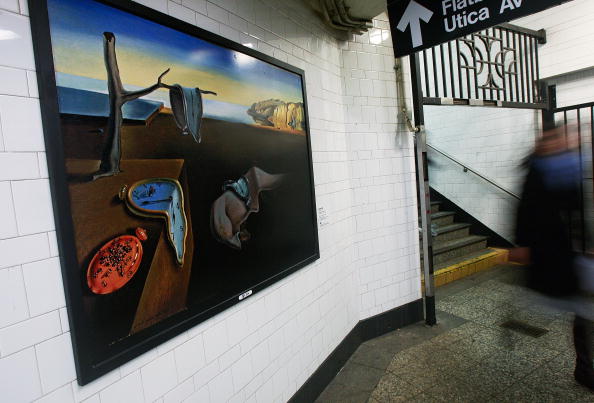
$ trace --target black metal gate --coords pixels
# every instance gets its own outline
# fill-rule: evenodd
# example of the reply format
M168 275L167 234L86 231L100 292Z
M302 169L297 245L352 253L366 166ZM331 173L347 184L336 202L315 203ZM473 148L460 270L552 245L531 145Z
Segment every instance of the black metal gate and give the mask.
M535 31L509 24L501 24L419 52L419 66L424 105L469 105L540 109L546 108L545 94L542 94L538 85L540 80L538 44L546 43L546 31Z
M577 139L574 140L580 159L582 177L580 189L583 202L583 207L578 217L573 218L572 232L573 238L579 240L579 244L574 246L578 249L584 251L593 247L592 231L594 224L594 200L592 191L594 186L592 157L594 154L594 146L593 142L594 132L594 102L562 107L557 107L553 106L548 113L544 112L543 114L545 129L547 124L564 125L565 129L565 135L568 136L568 132L572 131L577 133ZM554 94L554 89L550 89L549 93Z

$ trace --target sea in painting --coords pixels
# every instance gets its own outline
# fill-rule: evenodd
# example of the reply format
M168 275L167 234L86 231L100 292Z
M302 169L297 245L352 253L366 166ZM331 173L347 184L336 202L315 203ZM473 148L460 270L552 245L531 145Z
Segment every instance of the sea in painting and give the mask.
M184 320L202 315L206 319L209 310L309 259L318 252L313 202L313 185L302 79L300 75L260 59L171 28L93 0L48 0L52 44L61 123L61 141L63 145L78 266L68 274L84 290L81 304L84 314L78 334L80 343L92 351L88 362L93 365L131 345L133 341ZM113 33L121 82L125 91L132 92L153 86L165 71L162 81L168 85L203 89L200 143L180 129L168 88L159 88L124 105L121 130L121 173L92 180L89 175L98 169L108 143L109 91L104 44L105 32ZM173 263L163 218L135 215L117 195L137 181L160 177L175 179L182 186L189 229L183 266ZM238 249L220 242L213 235L211 216L213 203L224 193L223 185L241 177L253 167L284 177L282 185L258 194L259 206L242 226L243 245ZM135 227L143 227L148 235L140 268L127 284L113 293L98 296L86 288L87 266L102 245L117 236L134 234Z

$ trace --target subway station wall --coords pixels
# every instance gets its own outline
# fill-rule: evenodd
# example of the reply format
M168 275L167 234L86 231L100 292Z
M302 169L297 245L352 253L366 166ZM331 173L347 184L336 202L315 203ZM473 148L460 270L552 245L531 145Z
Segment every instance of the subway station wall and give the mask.
M319 216L320 260L82 388L76 382L49 186L26 0L0 0L0 227L0 400L10 402L110 402L115 401L276 402L288 400L350 331L358 321L420 298L417 220L412 137L397 120L396 88L390 34L386 16L378 17L369 33L342 41L324 27L317 16L299 2L288 0L142 0L143 4L243 44L250 44L261 52L303 69L306 75L317 204L325 213Z

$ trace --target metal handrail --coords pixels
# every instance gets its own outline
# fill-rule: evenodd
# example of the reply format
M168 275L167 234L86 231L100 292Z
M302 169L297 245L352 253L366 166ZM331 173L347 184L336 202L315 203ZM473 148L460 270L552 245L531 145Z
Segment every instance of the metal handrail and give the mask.
M512 192L504 188L491 179L488 178L469 167L446 153L427 143L427 147L435 151L444 156L450 160L461 166L465 171L469 171L473 173L492 185L516 199L520 201L520 196L519 196Z
M574 105L563 107L554 108L552 111L554 113L563 112L571 110L581 109L594 107L594 102L588 102L590 103L585 103L577 105Z

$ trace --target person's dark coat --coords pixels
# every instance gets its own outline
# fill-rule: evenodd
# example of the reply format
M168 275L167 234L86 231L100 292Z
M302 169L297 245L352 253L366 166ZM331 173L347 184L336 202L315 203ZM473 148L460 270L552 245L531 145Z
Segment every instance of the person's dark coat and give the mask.
M535 290L550 296L566 296L574 294L578 291L578 280L573 263L574 259L571 232L571 218L575 211L579 211L581 204L579 180L581 179L579 158L575 153L567 151L561 153L545 156L532 156L528 162L528 172L524 186L522 197L517 214L516 241L519 246L530 247L531 263L527 270L527 286Z

